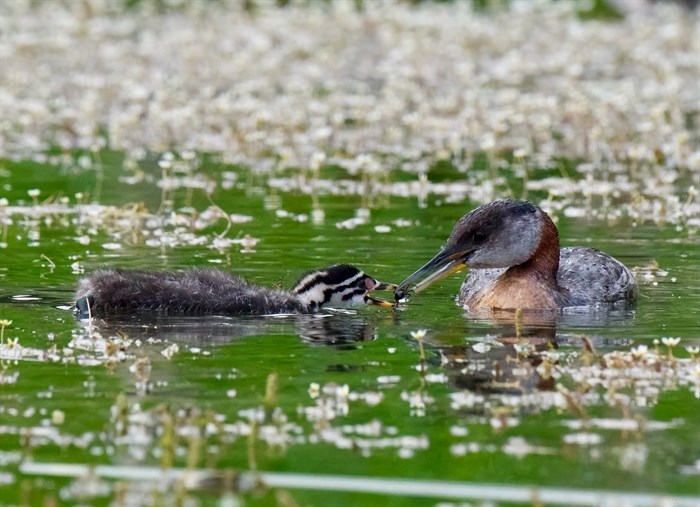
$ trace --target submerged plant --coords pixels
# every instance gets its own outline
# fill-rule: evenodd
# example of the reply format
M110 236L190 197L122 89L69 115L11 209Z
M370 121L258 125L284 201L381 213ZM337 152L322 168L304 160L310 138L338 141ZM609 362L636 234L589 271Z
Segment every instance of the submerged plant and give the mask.
M5 328L11 325L12 324L12 320L6 319L0 319L0 344L4 344L4 334Z

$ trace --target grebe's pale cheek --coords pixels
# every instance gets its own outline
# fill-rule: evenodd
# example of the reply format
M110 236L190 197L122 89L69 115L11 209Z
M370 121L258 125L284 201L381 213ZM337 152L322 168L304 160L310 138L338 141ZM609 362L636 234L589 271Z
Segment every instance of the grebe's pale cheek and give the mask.
M467 263L470 268L476 269L503 268L514 266L525 262L531 257L532 253L531 247L520 249L513 249L511 246L503 248L483 248L476 251L467 259Z
M487 245L474 251L467 260L468 267L477 269L498 268L505 268L521 264L529 260L536 249L538 243L530 237L513 237L511 242L503 246L493 245Z
M519 217L515 220L506 220L498 231L492 234L487 242L474 250L467 260L468 265L472 268L480 269L493 268L505 268L521 264L529 260L539 245L542 226L541 220L535 214L524 217Z

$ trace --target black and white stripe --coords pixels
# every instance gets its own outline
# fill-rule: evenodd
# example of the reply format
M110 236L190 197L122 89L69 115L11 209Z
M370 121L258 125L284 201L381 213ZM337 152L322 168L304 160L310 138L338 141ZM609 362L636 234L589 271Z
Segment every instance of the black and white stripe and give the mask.
M348 307L366 304L366 293L379 283L352 265L342 264L331 266L327 268L309 273L301 277L292 290L304 303L313 308L318 308L322 306L343 307Z

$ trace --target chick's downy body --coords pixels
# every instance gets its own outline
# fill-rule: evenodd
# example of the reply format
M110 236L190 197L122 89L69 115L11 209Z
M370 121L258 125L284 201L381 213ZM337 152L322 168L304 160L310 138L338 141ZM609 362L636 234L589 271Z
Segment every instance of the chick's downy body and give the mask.
M342 264L311 272L301 278L291 290L281 290L253 284L241 277L216 269L195 268L177 272L170 272L106 269L98 270L80 281L76 297L76 309L81 316L93 315L98 316L137 313L154 313L180 315L258 315L288 313L311 313L325 306L344 307L385 303L369 296L369 291L391 287L375 280L353 266Z

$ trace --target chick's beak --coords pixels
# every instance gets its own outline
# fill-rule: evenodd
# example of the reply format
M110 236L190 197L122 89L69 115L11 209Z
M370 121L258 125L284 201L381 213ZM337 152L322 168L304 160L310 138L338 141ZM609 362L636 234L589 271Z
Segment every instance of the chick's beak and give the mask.
M376 305L383 307L393 307L394 303L377 298L368 295L366 296L368 304ZM369 291L382 290L395 290L399 287L395 284L376 281L376 285Z
M388 308L390 307L394 307L394 303L392 303L392 302L369 296L367 296L367 300L368 304L375 305Z
M370 290L396 290L399 286L396 284L381 282L377 282L377 285Z
M453 273L460 271L466 267L465 259L469 253L468 251L460 251L456 252L447 250L442 250L423 266L404 280L398 287L395 292L395 298L396 302L406 299L412 294L420 291L431 284L444 278Z

